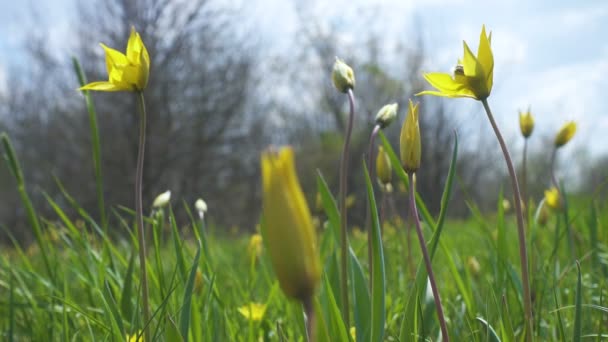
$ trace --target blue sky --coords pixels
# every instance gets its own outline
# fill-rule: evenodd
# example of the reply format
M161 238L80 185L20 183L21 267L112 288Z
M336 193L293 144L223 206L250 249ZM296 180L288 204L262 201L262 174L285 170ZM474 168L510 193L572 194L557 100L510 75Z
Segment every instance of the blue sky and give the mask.
M493 33L492 43L495 57L495 87L490 100L499 124L504 128L507 139L516 143L518 131L517 111L531 106L537 122L536 135L551 136L566 120L575 120L579 125L579 130L572 144L565 148L572 153L582 146L590 146L593 154L608 153L608 143L604 136L608 129L608 101L604 95L608 87L608 40L605 35L608 31L608 1L531 1L517 0L495 1L436 0L406 1L402 0L337 0L330 2L318 1L312 11L342 25L340 34L356 45L359 34L349 23L356 20L357 12L347 5L353 3L360 9L375 9L378 16L377 27L369 28L387 32L386 39L417 30L424 39L428 57L423 70L449 72L462 54L462 40L466 40L475 51L482 23ZM70 21L74 14L72 0L36 1L34 8L44 14L39 22L33 23L28 14L31 4L15 1L0 1L0 91L6 87L6 68L18 60L23 31L30 29L32 24L46 29L52 42L60 48L65 48ZM251 0L242 2L247 8L250 19L256 22L256 34L273 47L272 52L289 53L289 44L295 31L294 22L296 15L292 0ZM471 100L445 100L456 102L454 113L465 123L482 115L479 105Z

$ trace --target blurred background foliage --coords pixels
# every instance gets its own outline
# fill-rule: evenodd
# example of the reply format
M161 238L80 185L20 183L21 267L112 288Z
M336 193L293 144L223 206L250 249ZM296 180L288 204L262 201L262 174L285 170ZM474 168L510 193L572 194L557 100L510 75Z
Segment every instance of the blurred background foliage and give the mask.
M269 144L290 144L296 147L298 172L311 205L314 209L316 169L321 171L333 190L337 190L337 173L347 106L346 98L331 87L329 75L336 55L343 59L355 69L357 109L350 164L349 191L355 198L351 221L354 225L363 226L365 201L361 165L377 109L390 102L400 103L399 120L385 131L396 147L407 100L423 88L422 71L426 51L422 38L416 34L389 41L380 33L370 29L356 46L342 35L338 25L316 16L305 2L293 2L297 9L297 36L289 56L261 53L266 46L240 21L242 9L207 0L189 1L147 0L79 1L71 39L72 54L80 60L90 81L105 78L103 52L97 42L122 50L132 24L140 32L152 58L151 76L146 95L149 117L144 179L144 202L149 206L156 195L170 189L174 198L191 204L200 196L209 204L211 222L220 227L254 230L260 210L259 154ZM76 90L78 83L67 54L55 54L44 33L32 28L24 44L26 62L8 71L9 89L0 95L0 130L9 134L22 161L32 197L43 217L54 217L42 195L46 192L61 205L64 200L56 183L58 179L88 212L97 213L89 124L83 97ZM450 207L451 217L468 217L467 203L474 202L483 210L494 210L497 190L508 190L505 166L484 120L464 123L446 101L434 98L415 98L422 103L420 115L423 144L423 167L417 178L419 192L432 212L437 213L451 154L454 134L459 134L462 143L457 168L457 182ZM119 93L94 94L101 136L102 162L106 203L110 210L120 205L132 208L138 121L134 97ZM5 164L0 162L0 223L21 241L32 239L13 181ZM547 175L552 137L543 137L547 144L533 144L529 153L528 194L538 200L549 181ZM561 160L562 167L584 162L577 186L583 191L596 191L606 178L608 158L592 159L582 150L573 159ZM374 19L374 12L359 13L358 25L363 27ZM397 188L393 197L396 207L404 207L406 195ZM186 212L176 205L176 214L183 217ZM512 149L516 162L522 151ZM2 231L0 241L7 242L8 236ZM110 214L110 222L118 219Z

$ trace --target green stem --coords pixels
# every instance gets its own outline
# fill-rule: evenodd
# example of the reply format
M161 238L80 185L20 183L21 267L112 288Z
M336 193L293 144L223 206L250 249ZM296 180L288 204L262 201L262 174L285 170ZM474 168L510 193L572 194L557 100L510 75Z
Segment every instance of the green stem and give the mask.
M560 186L557 179L555 172L555 167L557 155L557 147L554 147L552 154L550 166L551 177L553 185L558 191L559 195L559 199L561 203L564 216L564 221L566 230L568 237L568 244L570 252L571 258L574 259L576 258L576 253L574 243L574 239L570 227L569 223L568 206L567 199L564 192Z
M495 121L488 103L486 99L482 99L482 103L500 146L501 147L511 180L514 198L516 213L518 233L520 260L521 266L523 294L526 328L526 341L532 341L533 337L533 322L532 307L529 277L527 249L524 224L520 190L517 178L510 155L505 142Z
M354 111L355 101L352 89L348 89L348 96L350 109L347 128L346 128L344 145L340 162L339 181L339 199L341 223L341 290L342 312L343 319L345 326L349 327L349 311L348 288L348 242L347 219L346 201L348 166L350 142L354 118Z
M373 264L372 241L372 227L369 207L370 207L369 199L366 201L367 207L366 214L366 218L365 222L367 227L367 242L368 260L369 274L373 274ZM381 127L379 125L375 125L370 136L369 142L368 153L369 160L368 161L368 166L370 177L370 179L373 179L374 169L373 149L375 140ZM370 289L372 285L372 277L370 277L369 282ZM382 229L382 219L381 221L381 231Z
M528 196L527 198L527 158L528 142L528 138L525 138L524 142L522 168L522 198L524 202L524 210L525 222L528 227L530 226L529 223Z
M146 130L146 113L144 95L140 90L137 94L140 113L140 129L138 151L135 182L135 193L136 219L139 247L139 253L141 272L142 297L144 324L144 331L145 341L152 341L149 328L150 318L149 292L148 285L146 259L146 248L144 235L142 189L145 146Z
M410 212L415 224L416 230L423 256L428 276L434 299L442 335L442 341L449 342L449 337L446 323L440 297L432 268L432 264L421 227L420 221L418 217L418 213L415 201L415 184L413 178L414 172L407 172L410 186L409 192Z

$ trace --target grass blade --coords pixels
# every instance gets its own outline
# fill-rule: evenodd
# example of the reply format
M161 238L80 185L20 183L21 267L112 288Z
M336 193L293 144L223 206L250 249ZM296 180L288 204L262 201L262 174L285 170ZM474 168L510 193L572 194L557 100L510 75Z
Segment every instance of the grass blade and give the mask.
M577 280L575 306L575 318L573 330L573 337L572 342L580 342L582 334L582 282L580 264L578 260L576 261L577 271Z
M191 304L195 278L196 278L196 273L199 263L200 256L201 252L201 243L199 239L196 255L194 259L192 265L186 286L184 292L182 304L182 308L180 318L180 332L182 337L184 341L188 342L188 334L190 322L191 312Z
M92 151L96 185L97 198L100 218L104 232L107 232L107 215L106 217L103 189L103 181L101 165L101 151L99 134L96 111L89 91L83 90L82 92L84 97L89 117L90 128L92 140ZM81 87L87 84L86 76L83 71L77 58L73 57L72 60L73 66Z

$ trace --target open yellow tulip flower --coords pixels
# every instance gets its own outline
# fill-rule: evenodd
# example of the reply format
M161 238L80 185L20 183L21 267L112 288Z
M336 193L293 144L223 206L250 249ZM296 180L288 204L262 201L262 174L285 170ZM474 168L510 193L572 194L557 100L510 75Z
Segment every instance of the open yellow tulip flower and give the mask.
M127 45L126 54L120 52L108 47L102 43L101 45L106 54L106 65L108 76L108 81L104 81L92 82L78 89L81 90L106 91L141 91L145 89L149 78L150 58L148 52L139 34L132 27L131 32Z
M431 95L456 98L457 97L467 97L482 101L486 99L490 95L493 83L493 75L494 61L492 51L490 47L491 33L487 36L484 25L481 32L477 55L473 55L466 42L463 42L464 48L464 56L462 60L459 60L453 75L445 73L425 73L424 78L438 91L424 91L416 95Z
M293 149L289 147L284 147L277 151L270 150L263 153L261 159L263 190L263 229L265 245L281 288L288 297L304 301L311 299L320 280L321 268L316 245L316 237L309 208L295 171Z

